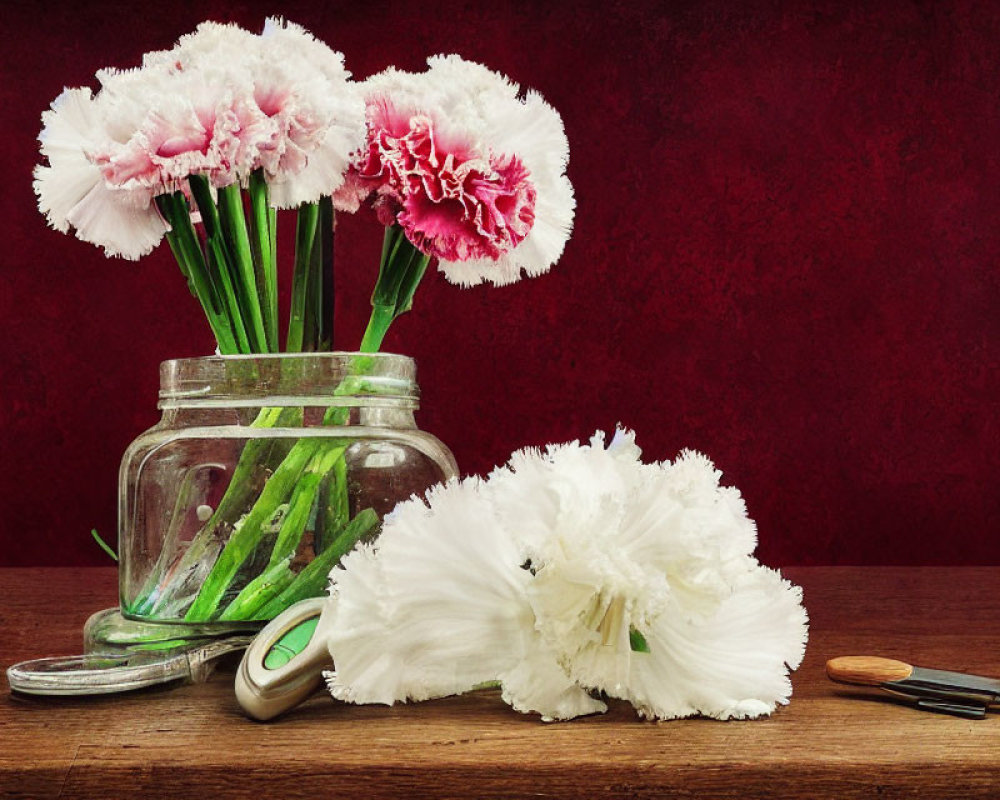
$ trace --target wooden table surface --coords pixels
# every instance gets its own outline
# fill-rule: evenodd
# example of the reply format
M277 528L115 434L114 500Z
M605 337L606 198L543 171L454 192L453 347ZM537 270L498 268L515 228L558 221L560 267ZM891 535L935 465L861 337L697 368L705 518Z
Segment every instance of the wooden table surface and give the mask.
M658 723L639 722L626 705L616 705L605 715L550 725L509 710L494 691L396 708L342 706L321 693L277 723L257 724L242 717L232 691L233 672L217 672L208 683L105 697L64 699L11 696L5 677L0 679L0 797L214 798L419 797L715 798L1000 797L1000 713L975 721L924 712L826 681L824 660L837 654L879 654L929 666L1000 675L1000 568L841 568L788 568L784 574L802 586L812 623L806 659L795 675L793 702L766 720L723 723L701 719ZM79 652L82 626L89 613L116 604L115 571L108 569L0 569L0 667L28 658Z

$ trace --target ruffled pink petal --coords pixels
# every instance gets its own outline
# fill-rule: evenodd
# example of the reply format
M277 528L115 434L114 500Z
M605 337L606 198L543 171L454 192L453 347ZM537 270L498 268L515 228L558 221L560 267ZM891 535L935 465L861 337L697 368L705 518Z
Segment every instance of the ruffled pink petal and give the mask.
M356 170L352 168L347 172L343 183L332 195L332 201L334 208L338 211L346 213L356 213L371 193L369 182L359 177Z
M447 148L437 136L432 118L418 113L404 119L385 98L377 98L369 108L369 139L348 181L341 205L347 207L359 197L375 195L376 212L383 224L399 223L415 246L424 252L444 260L497 259L523 241L533 226L536 192L526 167L514 156L491 158L478 156L470 145L457 139L449 141Z

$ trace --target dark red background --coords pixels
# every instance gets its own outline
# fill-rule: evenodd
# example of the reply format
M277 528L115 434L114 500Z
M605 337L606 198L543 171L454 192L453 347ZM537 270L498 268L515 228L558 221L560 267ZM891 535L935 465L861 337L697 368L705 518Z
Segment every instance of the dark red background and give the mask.
M364 77L391 64L418 70L427 54L458 51L541 91L565 118L578 204L576 230L563 259L547 276L508 287L459 290L435 275L424 282L414 313L396 323L385 348L417 357L424 396L421 423L451 445L464 472L484 472L518 446L583 437L621 422L636 428L647 457L666 459L687 445L707 452L743 492L760 527L761 557L772 564L995 563L1000 504L997 421L998 261L1000 249L1000 5L957 2L628 3L218 2L30 4L6 2L2 37L2 142L0 336L0 565L105 563L88 533L92 526L114 539L117 463L129 440L154 422L159 360L210 353L212 339L165 246L138 264L107 260L93 247L45 228L29 186L41 112L63 87L90 84L97 67L135 65L145 50L164 48L207 17L259 27L268 13L282 13L344 52L354 76ZM337 346L350 350L361 340L381 233L371 216L342 219L338 235Z

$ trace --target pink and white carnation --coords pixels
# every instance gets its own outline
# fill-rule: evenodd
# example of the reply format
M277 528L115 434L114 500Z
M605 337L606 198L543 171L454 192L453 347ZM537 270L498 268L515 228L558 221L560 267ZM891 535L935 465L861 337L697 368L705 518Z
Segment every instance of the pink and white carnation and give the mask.
M267 19L262 35L254 35L234 25L205 22L193 33L182 37L172 52L151 54L143 69L166 68L175 83L193 79L194 85L180 94L201 107L195 112L204 123L181 153L190 158L199 152L211 156L197 174L207 175L217 187L245 181L253 170L262 168L270 185L272 204L281 209L315 201L341 186L352 153L364 138L364 109L360 94L343 65L343 58L301 27L277 18Z
M333 195L338 209L353 212L365 201L371 201L384 225L398 223L418 250L437 258L441 269L452 282L468 286L486 281L500 285L543 273L559 258L571 231L575 204L572 187L565 173L569 149L559 114L532 90L521 98L519 85L481 65L451 55L430 58L428 71L414 75L391 68L365 81L368 137L342 190Z
M109 254L136 259L156 246L166 229L153 202L157 195L185 190L189 175L205 176L215 188L248 181L251 172L261 168L269 185L272 204L280 208L313 202L341 186L350 158L364 140L364 105L341 57L296 25L270 18L259 37L233 25L205 23L170 50L146 54L141 68L123 71L109 69L98 72L101 89L96 98L87 90L67 90L43 117L42 153L50 162L35 169L35 187L40 207L52 226L64 232L73 226L79 238L103 246Z
M364 102L359 87L350 81L350 74L344 67L343 55L332 50L301 27L275 18L266 21L252 70L256 103L274 124L270 137L260 145L260 163L268 177L272 203L279 208L292 208L331 193L342 185L353 154L365 138Z
M34 173L34 187L40 209L52 227L64 233L73 228L80 239L103 247L108 255L135 259L152 250L161 240L168 228L145 193L138 194L107 182L97 161L89 156L110 142L109 119L100 96L94 97L89 88L65 89L42 116L43 129L39 137L41 154L48 160L48 166L36 166Z
M128 193L134 204L148 207L157 195L185 190L188 176L199 175L208 178L214 186L221 187L246 178L258 162L259 142L266 134L267 117L254 101L252 84L236 84L209 70L173 72L147 70L127 76L110 76L102 91L102 97L115 120L129 119L129 112L137 105L136 121L123 142L112 138L87 153L88 158L100 167L102 176L108 185ZM155 98L153 103L138 104L133 101L134 91L141 86L142 97Z

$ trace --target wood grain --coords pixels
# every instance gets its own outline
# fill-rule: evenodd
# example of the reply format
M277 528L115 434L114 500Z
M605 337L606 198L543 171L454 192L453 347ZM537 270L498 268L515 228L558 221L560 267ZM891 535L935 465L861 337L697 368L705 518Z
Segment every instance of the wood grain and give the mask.
M208 683L101 698L59 699L13 697L0 677L0 798L141 798L313 797L676 798L983 798L1000 796L1000 715L974 721L916 711L879 692L847 688L828 681L824 668L827 658L846 653L872 653L938 668L1000 675L1000 568L797 568L783 571L803 587L812 625L806 661L794 676L792 702L766 720L723 723L697 719L654 724L637 721L629 706L615 704L606 715L549 725L513 712L492 692L393 708L346 706L320 694L274 724L252 723L239 713L232 690L232 672L216 674ZM0 570L0 666L29 658L78 652L85 617L116 602L114 570Z

